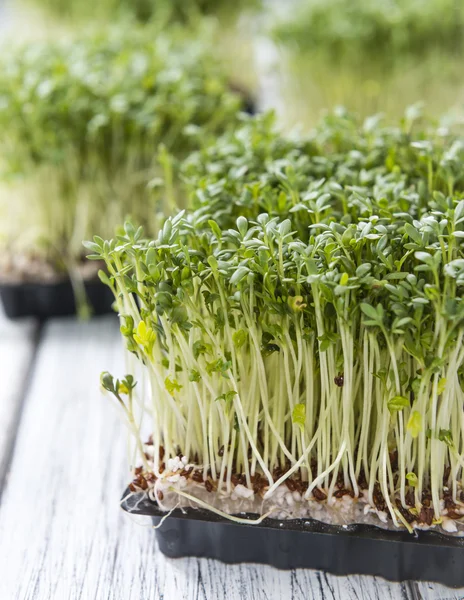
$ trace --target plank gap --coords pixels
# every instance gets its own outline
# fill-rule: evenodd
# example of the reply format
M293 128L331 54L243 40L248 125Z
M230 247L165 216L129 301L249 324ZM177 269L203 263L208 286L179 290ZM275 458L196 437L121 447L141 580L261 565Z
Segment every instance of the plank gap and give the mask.
M4 491L7 486L9 470L12 462L25 402L34 373L43 329L43 323L33 324L29 337L30 347L27 359L27 363L24 367L24 377L22 382L17 391L13 393L13 399L8 399L12 401L13 408L11 412L10 425L5 433L6 437L2 449L0 456L0 507L1 505Z

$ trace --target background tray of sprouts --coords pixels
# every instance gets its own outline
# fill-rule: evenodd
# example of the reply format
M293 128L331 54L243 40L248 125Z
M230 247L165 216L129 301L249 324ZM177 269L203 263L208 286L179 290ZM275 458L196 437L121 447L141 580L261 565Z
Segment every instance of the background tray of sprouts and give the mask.
M174 190L175 161L198 147L199 141L222 133L235 119L245 100L241 95L232 91L229 79L221 62L213 57L209 28L200 29L202 39L192 39L193 33L173 25L168 36L153 26L141 28L120 25L101 27L96 31L76 34L65 40L31 42L18 48L13 45L2 52L0 82L0 124L3 132L0 144L0 214L5 214L0 229L0 279L11 284L26 282L53 283L71 274L74 279L96 277L96 269L83 262L82 241L98 230L105 236L112 236L123 221L130 216L145 226L150 235L157 231L159 215L172 212L180 201ZM163 196L158 193L162 172L164 185Z
M147 495L163 510L187 506L201 507L240 522L239 512L258 513L257 523L269 516L276 519L313 518L331 524L369 523L391 529L434 529L461 536L464 511L463 468L464 261L463 144L450 128L433 126L412 109L397 126L384 126L377 117L360 124L343 113L328 116L308 138L294 140L275 133L270 115L246 119L244 125L187 160L182 169L193 209L168 219L156 239L144 239L142 229L126 223L125 234L107 242L98 237L86 244L94 259L105 260L121 318L121 331L130 354L129 374L119 380L104 372L102 382L124 414L137 444L131 493Z

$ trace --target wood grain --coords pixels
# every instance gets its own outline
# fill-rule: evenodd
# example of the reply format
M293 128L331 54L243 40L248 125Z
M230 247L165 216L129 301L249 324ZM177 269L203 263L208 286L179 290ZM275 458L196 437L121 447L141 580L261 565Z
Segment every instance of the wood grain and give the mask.
M269 567L254 565L227 566L207 559L188 559L168 560L157 550L154 533L150 526L136 523L119 509L118 499L126 481L125 429L107 400L101 396L98 384L99 373L105 368L120 376L124 370L117 323L110 317L83 324L64 320L47 325L43 334L19 430L11 474L0 512L0 598L15 600L128 600L132 599L189 600L317 599L399 599L408 597L405 587L369 577L337 578L309 571L281 572Z
M3 485L8 473L8 468L15 439L17 426L21 411L22 402L27 386L28 375L30 370L37 340L36 336L37 326L30 321L15 323L9 321L4 317L0 304L0 499Z
M464 589L451 589L439 584L427 583L413 583L411 586L414 600L464 600Z

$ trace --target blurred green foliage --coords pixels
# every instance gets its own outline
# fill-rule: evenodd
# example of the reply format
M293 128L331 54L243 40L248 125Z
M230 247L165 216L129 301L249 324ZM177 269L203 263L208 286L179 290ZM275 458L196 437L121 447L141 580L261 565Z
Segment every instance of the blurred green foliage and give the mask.
M128 215L133 215L153 230L156 210L152 198L162 175L167 186L172 178L173 162L224 130L233 121L244 100L231 89L230 82L205 35L194 39L174 27L165 35L152 27L129 27L105 28L71 41L30 43L24 47L4 52L0 60L0 164L4 179L27 185L27 193L14 198L18 214L14 227L8 226L8 239L15 241L20 237L33 244L39 235L47 249L69 254L70 239L80 251L81 239L102 228L112 236L116 226ZM172 204L176 202L171 190L163 196Z
M420 55L437 47L444 48L452 51L462 48L464 40L464 5L460 0L311 0L307 2L302 2L299 10L293 13L290 19L277 25L274 31L276 37L281 41L297 46L302 50L324 49L335 57L346 56L358 52L366 52L387 61L396 53L416 53Z
M226 0L96 0L35 0L36 4L47 11L61 18L67 18L75 20L85 20L98 19L113 20L119 17L132 17L141 22L146 22L152 20L163 20L167 22L188 22L201 16L216 14L229 16L238 12L243 7L255 7L260 4L260 0L236 0L232 4Z

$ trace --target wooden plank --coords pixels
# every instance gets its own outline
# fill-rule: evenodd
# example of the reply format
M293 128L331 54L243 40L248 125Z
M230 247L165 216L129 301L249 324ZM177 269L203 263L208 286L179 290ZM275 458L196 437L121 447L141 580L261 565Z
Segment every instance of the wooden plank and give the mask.
M414 600L464 600L464 588L458 589L451 589L439 584L429 583L417 583L411 583L411 586Z
M37 325L31 321L15 323L9 321L4 317L0 303L0 371L1 375L0 388L0 498L7 474L18 423L27 380L36 344L36 337Z
M107 369L118 375L125 373L117 323L111 317L84 323L64 319L46 326L37 357L36 366L24 409L10 478L0 511L0 564L3 568L0 580L0 598L15 600L62 600L120 600L157 598L167 600L228 600L333 598L374 600L408 598L404 587L373 578L354 577L337 578L309 571L283 572L259 565L241 565L227 566L212 560L187 559L167 560L157 549L153 529L138 525L120 510L118 500L126 481L125 429L107 400L100 395L98 379L101 370Z

